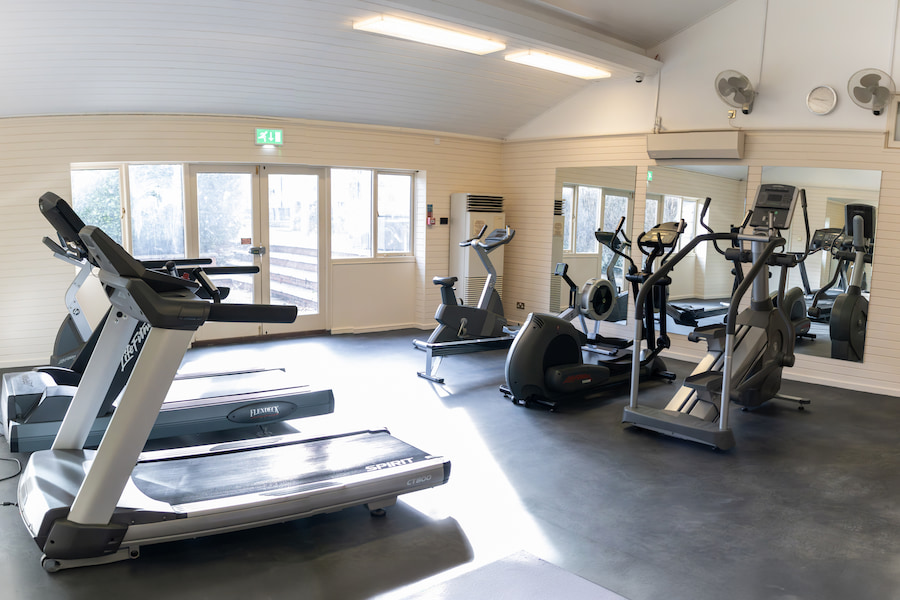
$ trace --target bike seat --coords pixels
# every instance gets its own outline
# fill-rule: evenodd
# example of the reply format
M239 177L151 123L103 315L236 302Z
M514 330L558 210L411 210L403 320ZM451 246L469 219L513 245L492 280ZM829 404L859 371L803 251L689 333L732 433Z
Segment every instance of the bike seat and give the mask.
M434 285L439 285L445 287L452 287L458 280L458 278L454 276L448 277L442 277L436 276L432 280Z

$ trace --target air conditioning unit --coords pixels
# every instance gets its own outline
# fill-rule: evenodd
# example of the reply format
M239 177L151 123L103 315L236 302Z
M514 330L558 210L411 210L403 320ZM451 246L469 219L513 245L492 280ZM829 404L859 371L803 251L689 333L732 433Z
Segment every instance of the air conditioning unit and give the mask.
M452 193L450 203L450 230L449 275L457 277L456 292L466 305L473 306L477 304L488 274L475 252L469 247L460 247L459 243L476 236L484 225L488 226L484 238L492 231L506 226L502 196L461 193ZM505 246L501 246L490 253L489 257L497 273L496 289L502 298L503 288L503 261Z
M551 258L550 264L553 269L559 263L564 261L563 251L565 220L563 209L563 199L554 200L553 224L552 229ZM552 273L550 275L550 285L551 311L555 312L564 310L568 304L568 288L562 293L562 278Z
M652 134L647 135L647 149L649 157L655 159L739 159L743 157L744 137L744 131L712 131L706 132L672 133Z

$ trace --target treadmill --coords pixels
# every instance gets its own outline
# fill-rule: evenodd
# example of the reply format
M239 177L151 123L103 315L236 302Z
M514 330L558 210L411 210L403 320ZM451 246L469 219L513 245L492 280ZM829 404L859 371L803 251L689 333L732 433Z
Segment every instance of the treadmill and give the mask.
M43 554L42 565L47 571L106 563L140 556L140 546L262 526L363 504L375 512L393 504L398 495L447 483L450 461L420 450L390 435L384 428L318 436L294 434L148 452L141 452L194 332L206 321L235 322L292 322L297 315L295 306L250 305L213 303L198 298L194 293L200 284L146 269L96 226L82 228L80 236L101 269L100 279L114 308L108 318L91 361L51 449L34 452L22 473L18 489L18 505L23 521ZM146 321L152 328L97 451L85 449L84 444L117 362L137 321ZM56 220L55 207L41 205L49 220Z
M284 369L245 369L241 371L177 375L148 439L157 439L269 424L284 420L329 414L335 409L332 391L298 384ZM32 452L50 447L91 358L102 329L102 324L87 340L83 349L68 368L58 366L40 367L31 371L4 373L0 385L0 435L5 436L11 452ZM117 403L151 327L146 322L136 322L126 348L116 361L115 375L105 391L86 443L90 448L98 445L115 409ZM85 225L64 200L49 191L40 200L42 207L55 215L55 226L64 249L47 238L43 242L58 255L64 255L81 264L76 281L90 271L90 256L77 232ZM208 263L210 259L185 259L176 261L153 261L141 263L144 268L167 268L174 275L195 278L224 273L244 272L257 267L204 267L199 271L176 268ZM209 282L211 293L198 286L196 292L207 300L221 300L228 290L218 290Z

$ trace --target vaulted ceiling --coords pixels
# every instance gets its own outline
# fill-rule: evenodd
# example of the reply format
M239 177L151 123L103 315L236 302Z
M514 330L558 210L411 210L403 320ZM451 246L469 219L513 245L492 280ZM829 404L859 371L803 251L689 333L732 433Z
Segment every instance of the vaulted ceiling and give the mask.
M662 64L647 55L647 50L734 0L438 0L104 0L7 2L0 23L0 117L95 113L170 113L275 116L405 127L502 138L587 85L603 85L507 62L502 55L513 50L545 50L607 67L615 78L633 79L635 72L656 73ZM457 25L464 29L485 32L507 44L507 51L480 56L354 31L351 23L380 14L393 14Z

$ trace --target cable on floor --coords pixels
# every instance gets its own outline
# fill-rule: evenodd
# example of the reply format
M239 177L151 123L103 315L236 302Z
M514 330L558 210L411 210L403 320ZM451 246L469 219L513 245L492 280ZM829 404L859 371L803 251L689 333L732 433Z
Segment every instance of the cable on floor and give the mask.
M13 462L17 465L16 471L12 474L8 476L0 478L0 481L4 481L15 478L21 473L22 469L21 462L16 458L0 458L0 461Z

